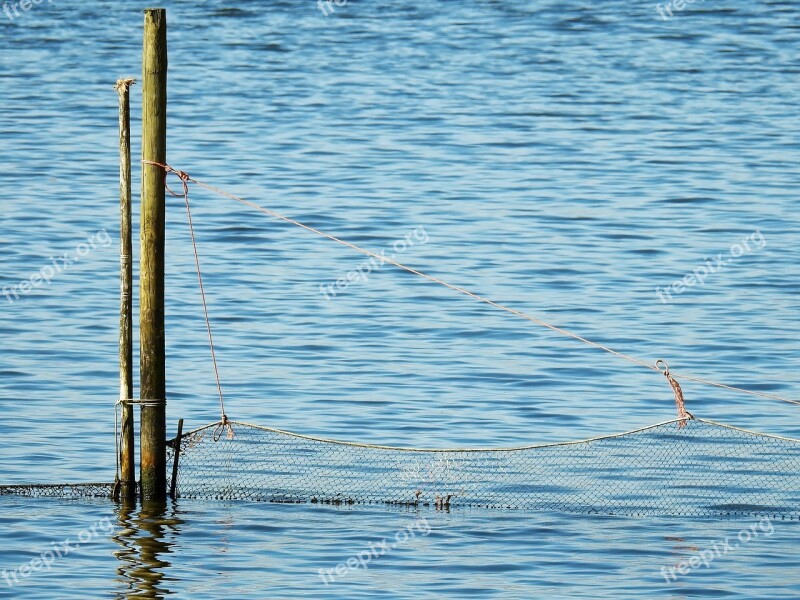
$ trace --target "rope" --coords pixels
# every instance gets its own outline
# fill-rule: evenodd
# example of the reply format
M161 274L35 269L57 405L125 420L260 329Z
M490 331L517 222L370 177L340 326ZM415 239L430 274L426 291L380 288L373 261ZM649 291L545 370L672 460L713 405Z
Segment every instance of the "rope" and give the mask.
M136 404L145 407L158 407L166 405L166 400L160 399L120 399L116 401L116 405L127 404Z
M347 441L297 433L261 425L237 421L228 421L227 424L251 428L308 441L359 448L419 453L450 453L515 452L534 449L572 446L624 437L629 435L643 432L674 423L686 425L687 419L671 419L664 421L618 433L614 433L577 440L553 442L511 447L490 447L486 448L466 447L434 448L404 447ZM693 421L765 438L790 442L800 444L800 439L790 437L764 433L697 417L691 417ZM214 422L182 434L181 439L191 438L212 429L217 430L223 422Z
M221 420L224 425L228 420L225 410L223 395L213 339L200 265L189 200L188 183L191 179L187 173L170 168L165 168L166 172L174 172L181 180L184 193L178 194L172 191L167 184L165 175L165 189L173 196L178 197L183 196L187 212L187 216L200 292L206 327L209 340L210 349L218 393L221 413ZM155 162L143 160L142 162L164 168L167 166ZM228 435L232 438L232 429L228 425Z
M145 407L158 407L166 405L166 400L158 399L126 399L120 398L115 402L114 409L114 427L115 449L115 461L116 465L115 484L119 482L120 478L120 462L119 458L120 440L122 432L121 425L122 416L119 412L119 406L126 404L136 404Z
M667 379L673 390L675 399L678 416L680 420L678 424L678 429L682 428L686 425L686 421L695 417L686 410L684 398L680 384L673 377L670 372L668 364L664 361L660 359L656 363L657 369L661 363L664 365L663 373Z
M215 443L220 440L224 432L229 440L234 438L234 432L232 422L228 420L226 416L223 415L224 418L220 421L215 429L212 437Z
M186 172L177 170L167 164L146 160L142 163L160 167L167 173L176 173L183 182L185 199L188 207L188 189L187 182L191 182L210 191L238 202L270 216L301 228L366 255L389 263L401 269L462 294L536 324L638 365L654 371L662 372L657 366L590 340L572 332L541 320L528 314L506 306L458 286L452 284L386 257L375 253L298 221L239 197L214 186L202 182L190 176ZM780 396L723 384L684 374L670 373L673 379L682 379L741 393L800 405L800 401Z

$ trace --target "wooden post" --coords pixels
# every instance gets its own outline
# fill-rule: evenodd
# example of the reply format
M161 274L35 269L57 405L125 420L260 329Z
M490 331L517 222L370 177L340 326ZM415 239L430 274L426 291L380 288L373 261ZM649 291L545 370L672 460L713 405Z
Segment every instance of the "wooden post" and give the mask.
M120 164L120 305L119 348L120 384L120 400L125 401L133 398L133 362L132 319L132 236L131 193L130 100L130 86L135 83L135 79L118 79L115 88L119 95L119 142ZM136 483L134 445L134 420L133 407L128 403L121 403L121 428L119 452L120 478L120 495L124 498L133 498L136 494Z
M141 408L140 455L140 474L143 500L166 501L166 449L164 304L165 172L157 166L142 164L140 293L140 398L147 401ZM167 53L167 34L166 11L162 9L145 9L144 14L142 129L142 159L166 163Z
M177 482L182 434L184 419L180 418L178 424L177 435L175 439L174 455L172 471L172 475L169 495L172 500L176 500Z

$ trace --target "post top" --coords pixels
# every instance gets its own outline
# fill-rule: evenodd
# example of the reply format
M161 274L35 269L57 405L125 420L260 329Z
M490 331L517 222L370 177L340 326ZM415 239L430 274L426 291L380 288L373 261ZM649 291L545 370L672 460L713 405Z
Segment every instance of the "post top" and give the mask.
M166 17L166 8L145 8L143 11L145 18L150 18L156 20L160 20Z

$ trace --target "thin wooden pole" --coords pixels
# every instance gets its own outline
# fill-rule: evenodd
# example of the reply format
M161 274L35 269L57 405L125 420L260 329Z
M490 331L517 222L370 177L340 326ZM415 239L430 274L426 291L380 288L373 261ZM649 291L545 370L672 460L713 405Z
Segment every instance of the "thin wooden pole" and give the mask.
M174 500L176 498L177 482L181 443L182 434L184 419L180 418L178 424L177 435L175 439L174 457L172 469L172 475L170 489L170 498Z
M134 84L135 79L118 79L115 88L119 95L119 141L120 163L120 314L119 339L120 400L125 401L133 398L133 350L132 327L132 242L131 177L130 115L130 86ZM136 481L134 447L134 411L130 404L123 402L121 406L121 428L119 452L120 478L120 495L124 498L136 497Z
M140 474L143 500L166 501L165 343L164 338L164 239L165 209L164 170L145 163L142 168L140 289L140 398L148 402L141 407L140 458ZM142 159L166 163L167 52L167 33L166 10L158 8L144 10L142 133Z

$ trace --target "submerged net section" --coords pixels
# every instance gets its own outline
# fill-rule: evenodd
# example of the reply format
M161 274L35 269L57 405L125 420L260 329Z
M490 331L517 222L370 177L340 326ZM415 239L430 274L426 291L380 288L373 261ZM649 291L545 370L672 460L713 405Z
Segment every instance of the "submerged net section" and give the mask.
M45 498L111 498L114 483L78 483L76 484L29 484L0 486L0 495L12 495Z
M766 514L791 518L800 518L800 440L770 436L699 419L671 421L623 434L575 442L497 450L491 449L417 450L347 443L299 435L232 421L229 429L218 423L191 432L181 438L177 487L179 497L299 503L349 504L382 504L444 508L463 506L547 510L601 514L718 516L728 514ZM170 453L173 458L176 441L172 440Z

